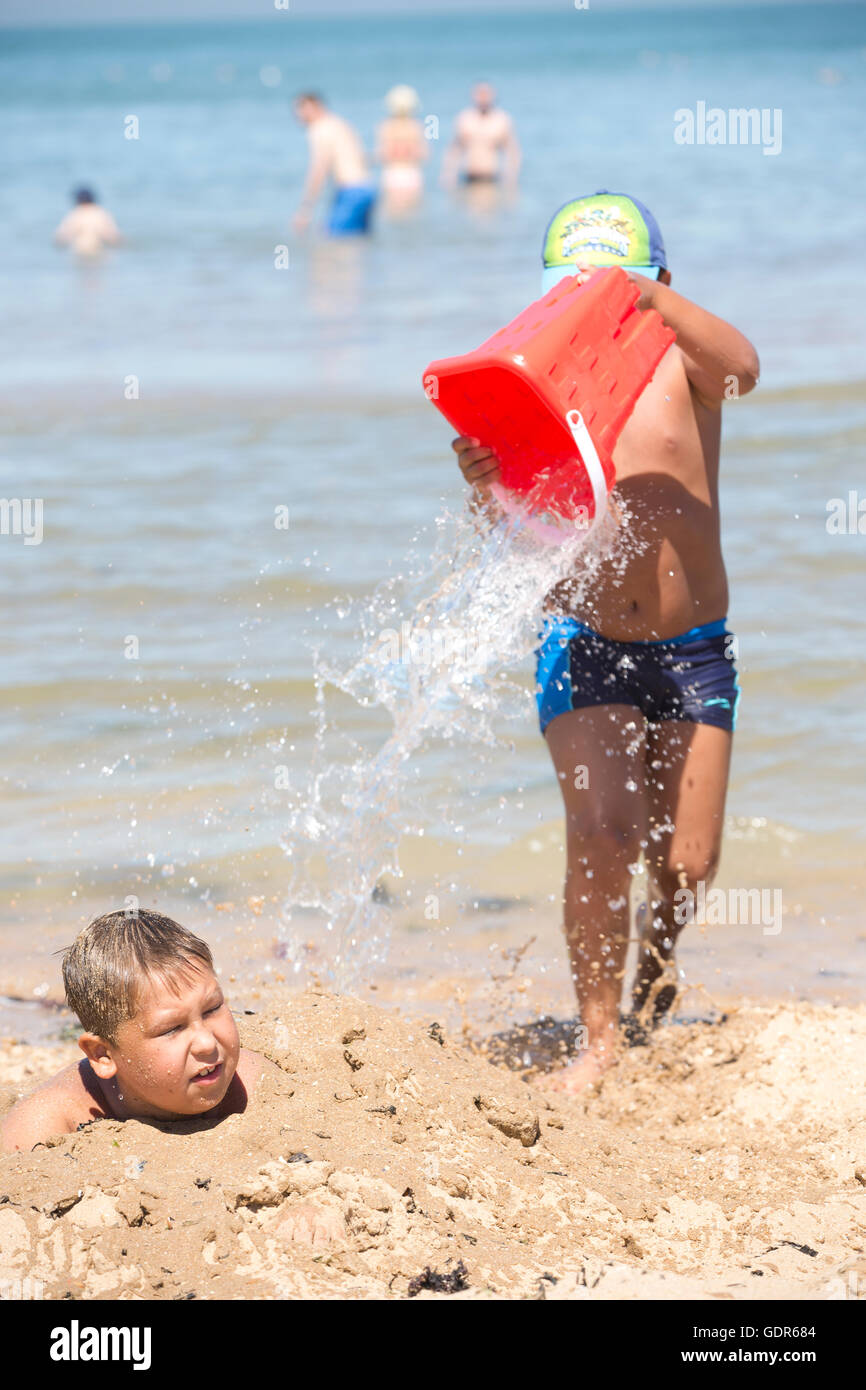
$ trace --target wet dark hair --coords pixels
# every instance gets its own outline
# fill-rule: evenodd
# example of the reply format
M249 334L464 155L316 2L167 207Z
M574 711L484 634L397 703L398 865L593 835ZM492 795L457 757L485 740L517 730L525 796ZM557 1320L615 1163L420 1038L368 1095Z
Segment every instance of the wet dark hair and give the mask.
M297 105L304 102L312 102L325 107L327 104L324 98L320 93L311 91L305 91L296 94L293 100L293 104Z
M78 204L92 204L96 202L95 194L89 188L81 187L73 192L74 201Z
M213 958L206 943L168 917L156 911L138 908L133 911L115 911L93 920L63 953L62 972L68 1005L86 1031L116 1045L118 1026L136 1016L140 987L154 977L170 989L175 982L203 969L213 970Z

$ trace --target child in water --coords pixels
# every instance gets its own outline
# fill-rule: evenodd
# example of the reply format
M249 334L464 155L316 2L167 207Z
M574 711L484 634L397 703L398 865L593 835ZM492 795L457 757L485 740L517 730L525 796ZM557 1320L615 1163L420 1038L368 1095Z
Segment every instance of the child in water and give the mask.
M59 246L69 246L78 256L89 257L100 255L105 248L121 244L122 238L119 228L109 212L98 204L90 189L80 188L74 195L75 206L60 223L54 234L55 243Z
M639 915L639 953L630 1011L651 1022L659 1021L676 999L674 949L682 920L680 890L710 884L719 859L734 724L739 696L732 635L727 631L728 586L721 548L718 491L722 402L753 390L759 375L758 353L742 333L673 290L660 230L648 209L629 196L602 192L567 203L552 219L544 244L544 292L565 275L588 274L600 266L621 265L640 290L638 309L655 308L677 335L619 437L614 454L624 545L603 561L586 593L577 574L548 595L549 616L538 653L537 698L540 726L555 767L565 805L567 854L563 912L572 973L588 1044L577 1060L551 1077L549 1085L574 1093L597 1081L617 1059L623 1045L620 1011L629 934L629 886L643 851L649 878L649 909ZM489 489L500 478L496 456L483 440L462 437L452 442L462 473L484 507L493 505Z

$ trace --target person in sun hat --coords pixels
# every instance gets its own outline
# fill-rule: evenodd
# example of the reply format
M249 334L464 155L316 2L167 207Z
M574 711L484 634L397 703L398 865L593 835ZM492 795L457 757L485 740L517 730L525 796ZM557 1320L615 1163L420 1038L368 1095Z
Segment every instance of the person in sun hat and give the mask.
M720 852L733 731L739 695L735 666L736 642L727 628L728 587L721 547L718 490L722 402L753 390L759 375L758 353L740 331L672 289L663 237L649 209L634 196L601 191L569 200L552 217L543 240L543 292L571 274L584 278L619 265L639 287L638 310L655 308L676 335L620 435L613 456L617 475L611 511L618 529L610 550L599 561L590 581L582 568L547 595L548 618L538 651L536 694L540 725L552 758L565 805L567 864L563 910L571 969L587 1044L576 1059L551 1075L548 1085L573 1093L596 1083L621 1054L625 1038L620 1012L630 928L629 888L642 854L648 874L648 902L638 916L639 949L628 1022L656 1023L673 1005L677 992L674 947L691 905L713 878ZM497 507L489 488L500 479L498 460L483 440L462 437L452 442L462 472L483 508Z
M429 147L420 121L417 116L420 102L417 92L411 87L404 84L391 88L384 99L388 116L378 127L376 155L381 165L380 186L387 212L402 212L414 206L418 201L423 190L422 164L429 158Z

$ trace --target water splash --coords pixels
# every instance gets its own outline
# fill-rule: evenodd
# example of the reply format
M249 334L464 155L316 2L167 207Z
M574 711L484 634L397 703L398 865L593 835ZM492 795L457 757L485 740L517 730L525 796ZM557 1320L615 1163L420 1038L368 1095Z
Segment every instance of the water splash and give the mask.
M293 868L283 914L286 930L283 955L299 971L303 956L297 921L311 911L322 915L333 942L330 975L337 988L346 990L386 956L389 936L388 911L377 888L384 874L400 878L399 847L405 833L424 834L429 814L413 795L413 771L417 755L434 741L493 746L502 743L501 721L529 717L531 696L515 676L531 656L543 623L546 597L556 584L576 574L575 595L589 587L601 561L609 556L617 526L610 520L554 549L537 541L520 516L495 518L467 509L458 517L446 513L437 520L438 539L431 555L419 557L409 575L388 579L365 601L342 608L339 616L355 620L361 633L361 653L343 670L316 656L316 731L313 764L303 785L293 790L283 847ZM391 733L372 751L353 743L329 713L329 700L339 691L361 706L387 712ZM334 741L340 743L341 757L331 753Z

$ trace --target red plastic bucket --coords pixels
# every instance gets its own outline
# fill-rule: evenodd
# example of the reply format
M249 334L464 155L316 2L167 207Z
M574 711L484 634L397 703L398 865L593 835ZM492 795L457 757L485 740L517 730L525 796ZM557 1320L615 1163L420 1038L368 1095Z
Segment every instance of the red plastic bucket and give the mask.
M638 288L619 267L599 269L584 283L577 276L565 278L472 353L431 362L424 375L425 392L458 433L474 437L492 448L500 462L502 485L536 517L551 516L572 523L594 524L600 517L615 475L612 453L622 428L675 335L655 310L637 311Z

